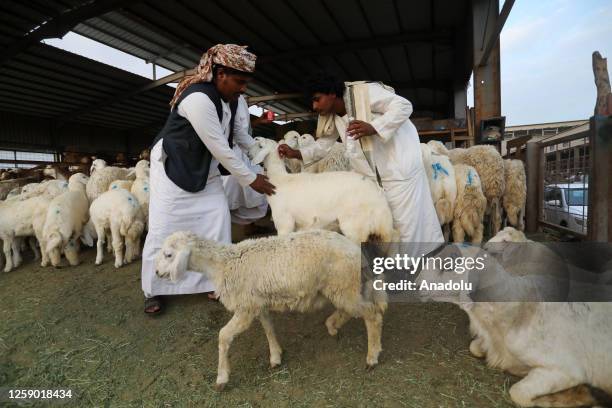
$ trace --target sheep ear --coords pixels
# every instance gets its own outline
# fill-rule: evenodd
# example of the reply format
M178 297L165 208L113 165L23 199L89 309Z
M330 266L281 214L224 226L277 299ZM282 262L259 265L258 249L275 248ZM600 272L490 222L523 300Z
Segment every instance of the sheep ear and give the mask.
M252 160L252 164L256 164L254 165L260 164L264 161L267 156L269 152L269 149L264 149L260 151L259 151L256 155Z
M172 282L177 282L180 278L187 270L191 250L187 248L186 249L182 249L178 251L176 255L175 266L171 271L170 278Z

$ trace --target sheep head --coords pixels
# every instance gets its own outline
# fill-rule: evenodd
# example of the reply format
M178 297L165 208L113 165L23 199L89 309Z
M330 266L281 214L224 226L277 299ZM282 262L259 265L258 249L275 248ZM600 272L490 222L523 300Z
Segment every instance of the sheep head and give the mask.
M266 138L260 137L254 138L255 142L249 149L247 154L249 158L253 164L259 164L263 162L266 158L268 154L277 148L277 143L274 141Z
M137 161L135 168L135 172L136 178L140 179L149 178L150 164L148 160L144 160Z
M190 232L182 231L174 233L167 238L157 255L155 262L156 268L156 274L161 278L169 279L173 282L177 282L185 272L188 266L192 248L195 246L198 239L196 235Z
M93 161L91 166L90 169L90 175L94 175L92 174L96 171L102 170L101 169L106 167L107 165L106 161L102 159L97 159Z
M315 141L314 137L310 134L306 134L308 133L301 135L299 138L299 146L301 147L305 147L311 145L315 143Z
M287 145L293 149L298 149L299 143L300 134L293 130L286 133L283 138Z
M82 173L76 173L71 176L70 177L68 183L68 187L70 191L79 191L83 190L83 191L89 180L89 177Z

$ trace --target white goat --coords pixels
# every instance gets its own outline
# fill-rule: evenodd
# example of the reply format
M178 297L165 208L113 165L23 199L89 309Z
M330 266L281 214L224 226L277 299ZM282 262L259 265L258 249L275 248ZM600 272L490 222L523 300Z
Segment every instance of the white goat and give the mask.
M256 136L255 142L249 150L249 156L256 165L263 161L270 182L276 186L276 194L269 196L268 201L272 211L272 216L279 236L293 231L328 227L337 223L341 232L356 243L366 242L372 236L383 242L392 242L396 235L393 226L392 214L383 191L376 183L359 174L351 172L332 172L321 174L300 173L296 174L288 174L277 150L277 142Z
M281 363L281 347L277 341L268 311L298 311L302 312L319 308L329 301L336 307L336 311L327 319L326 325L330 335L336 335L338 329L352 317L364 318L368 335L367 366L376 366L381 349L381 334L384 312L387 305L385 291L373 291L370 280L361 285L361 250L359 246L337 233L318 230L244 241L233 245L221 244L211 240L200 240L193 234L186 232L177 232L167 238L157 256L156 263L157 276L178 280L186 270L198 271L208 276L214 282L222 304L235 315L219 332L219 362L216 386L221 390L229 380L230 369L228 355L229 348L234 337L247 329L255 318L259 318L268 339L270 351L270 363L273 368Z

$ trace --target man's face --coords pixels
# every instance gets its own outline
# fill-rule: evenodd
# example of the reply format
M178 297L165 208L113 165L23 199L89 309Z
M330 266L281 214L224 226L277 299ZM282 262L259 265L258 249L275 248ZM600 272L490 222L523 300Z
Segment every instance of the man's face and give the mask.
M317 113L325 115L329 114L334 113L334 106L337 96L333 93L329 94L318 92L313 94L311 101L312 101L312 109Z
M248 83L253 79L250 76L232 73L231 75L221 70L217 73L216 80L216 86L223 99L229 102L238 100L239 96L245 93L247 88Z

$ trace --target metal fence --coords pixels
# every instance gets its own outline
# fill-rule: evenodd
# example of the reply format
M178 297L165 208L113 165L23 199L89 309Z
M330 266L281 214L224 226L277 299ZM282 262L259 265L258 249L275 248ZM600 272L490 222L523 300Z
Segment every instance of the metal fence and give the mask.
M534 221L538 230L551 229L585 240L589 235L590 195L589 181L592 174L592 161L591 157L592 137L592 132L588 129L574 133L570 132L566 135L561 134L529 144L527 156L528 180L528 206L533 210L537 208L537 216Z

